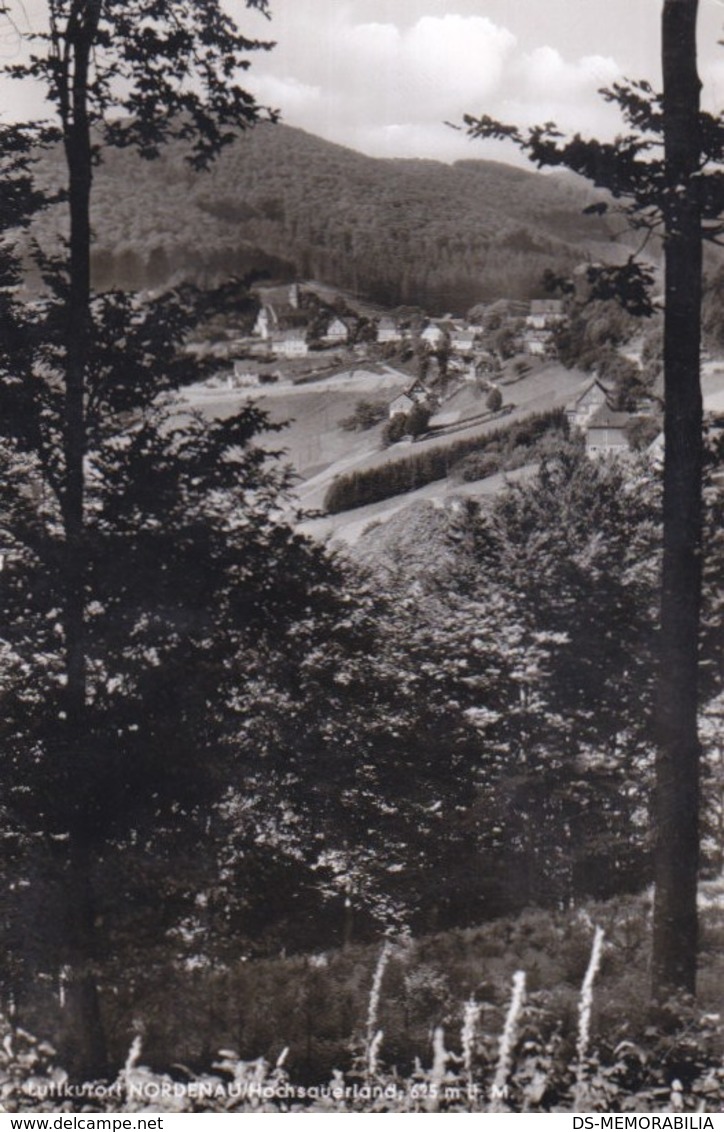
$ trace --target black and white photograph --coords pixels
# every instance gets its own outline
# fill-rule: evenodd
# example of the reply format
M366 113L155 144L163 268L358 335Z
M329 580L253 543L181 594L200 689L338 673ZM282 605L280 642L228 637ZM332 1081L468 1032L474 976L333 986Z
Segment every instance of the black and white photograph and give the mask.
M724 11L723 0L24 0L0 0L0 1112L24 1116L7 1127L103 1128L166 1129L179 1114L563 1114L567 1129L615 1128L598 1114L657 1114L629 1128L713 1129L724 1102Z

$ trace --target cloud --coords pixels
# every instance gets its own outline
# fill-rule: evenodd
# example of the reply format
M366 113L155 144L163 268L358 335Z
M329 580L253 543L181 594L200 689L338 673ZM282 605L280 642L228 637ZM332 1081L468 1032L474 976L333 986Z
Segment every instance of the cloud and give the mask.
M260 103L275 109L282 108L285 117L296 117L318 112L323 103L323 95L320 87L304 83L293 77L285 77L270 74L256 77L252 84L255 96Z
M548 44L517 56L509 73L505 90L501 92L500 110L493 110L507 121L523 126L553 121L566 133L580 132L585 135L612 138L621 128L621 119L617 107L604 101L599 93L602 88L608 88L623 77L620 67L613 58L597 55L587 55L575 60L566 60L558 50Z
M531 101L540 100L565 101L581 96L586 97L602 86L608 85L621 76L619 67L612 58L595 55L586 56L574 62L567 62L556 48L545 45L521 56L516 62L515 78L523 94L527 94Z
M621 77L616 60L604 55L566 56L558 47L546 45L523 48L517 35L503 23L474 13L432 11L432 0L423 0L392 21L389 4L377 5L371 0L343 1L311 21L308 0L296 0L297 8L285 8L287 22L279 27L278 47L260 63L264 78L255 81L256 59L250 75L260 98L279 106L286 121L333 140L378 156L434 156L446 160L474 156L502 156L499 144L485 143L472 148L463 136L443 127L446 120L460 124L464 113L487 114L524 124L556 119L564 129L612 134L616 128L616 114L602 102L596 91ZM274 85L269 80L271 74L288 76ZM508 160L517 160L511 148ZM327 0L314 0L323 8Z
M424 16L407 29L401 29L394 24L377 22L346 25L338 36L335 47L322 64L327 82L326 93L338 102L341 113L345 108L356 122L362 115L382 126L438 120L465 107L469 101L493 90L500 81L507 59L515 44L515 36L482 17L465 17L451 14L441 17Z

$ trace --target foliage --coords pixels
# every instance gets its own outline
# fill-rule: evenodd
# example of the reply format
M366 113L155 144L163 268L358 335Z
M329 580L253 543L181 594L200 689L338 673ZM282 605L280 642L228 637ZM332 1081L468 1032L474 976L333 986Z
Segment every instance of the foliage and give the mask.
M129 152L104 151L102 164L95 172L93 224L98 237L93 254L93 274L99 287L148 288L186 279L203 286L265 266L270 273L316 279L366 295L388 307L419 302L429 310L465 310L481 298L491 300L502 294L524 298L540 294L540 273L548 266L570 271L585 253L580 243L610 241L607 220L590 223L580 213L588 198L581 190L495 163L471 161L449 164L373 159L283 125L259 127L232 141L208 174L200 176L187 166L181 142L168 144L157 161L144 163ZM54 247L56 218L40 219L36 230L45 248ZM42 164L44 180L57 181L57 155L47 154ZM526 241L513 238L526 232Z
M324 506L329 513L335 513L391 497L446 477L470 453L500 452L501 447L528 449L533 442L547 431L563 433L565 429L565 417L561 412L554 412L531 415L523 421L491 430L472 438L453 442L445 447L429 447L424 451L393 460L378 467L339 476L335 479L326 496ZM403 417L401 427L408 431Z
M501 390L495 386L489 393L486 399L486 407L492 412L497 412L503 407L503 396Z
M650 705L654 675L656 600L659 564L660 500L655 472L645 463L593 461L573 445L543 454L539 472L505 491L477 516L471 503L454 502L447 517L410 520L406 528L383 525L365 537L365 561L376 561L399 612L409 603L415 614L407 633L418 670L430 671L451 706L477 728L481 741L470 812L459 814L468 838L467 857L478 851L490 882L504 883L506 900L565 901L582 892L602 894L643 883L648 874L647 803L651 769L652 738L642 706ZM448 818L448 836L455 845L456 821ZM483 908L500 898L492 886ZM438 567L431 569L432 546Z
M143 0L104 3L82 13L74 6L50 0L46 30L30 34L35 50L30 61L5 68L14 78L41 80L57 115L58 129L45 133L44 141L78 140L81 100L87 100L88 123L99 130L104 141L117 149L133 148L144 159L159 158L161 147L173 139L191 143L187 158L193 167L201 169L242 130L265 116L253 97L234 82L233 75L248 69L250 51L272 48L270 42L250 39L242 34L233 20L215 2L202 11L189 0L175 3L172 18L167 5L161 5L151 20ZM246 6L267 14L267 0L246 0ZM12 16L12 5L3 14ZM80 60L74 73L74 59Z
M30 891L17 884L5 907L13 925L6 947L17 994L41 972L56 973L67 960L57 931L59 893L44 909L39 893L64 873L67 833L81 814L94 850L92 885L104 909L97 953L120 972L132 933L154 948L193 910L198 891L212 883L226 829L214 811L230 786L248 775L256 752L242 737L243 710L237 691L245 679L253 685L272 670L282 683L282 661L274 669L268 656L284 657L314 610L331 612L340 578L330 560L279 517L290 479L253 441L267 427L262 413L249 406L232 418L216 424L182 412L176 402L160 403L143 358L151 345L153 361L169 381L176 374L171 342L165 366L162 330L171 334L168 302L147 312L124 296L106 296L98 309L98 346L89 387L92 475L89 483L87 533L89 729L93 759L69 764L61 730L64 642L57 620L63 582L54 571L58 547L58 508L52 487L57 456L52 374L45 390L37 379L38 412L6 413L6 430L15 429L2 448L5 566L2 591L4 657L2 768L10 836L35 848L23 851L21 869ZM27 949L20 927L33 906L41 949ZM122 340L125 382L113 381ZM163 917L148 892L163 896ZM13 386L6 382L6 404L11 411ZM185 374L190 363L182 353L178 373ZM108 899L120 889L126 900ZM267 804L275 805L267 783Z
M577 367L587 371L599 368L602 357L619 357L616 348L625 344L640 330L640 321L629 314L614 300L589 299L585 302L567 302L568 317L565 322L554 331L554 339L557 355L563 364L569 368Z
M645 81L616 83L602 94L621 111L627 131L608 144L576 135L567 140L552 122L524 130L486 117L464 119L470 136L512 140L538 167L564 167L606 190L631 229L643 234L639 255L654 233L663 238L664 278L663 364L665 398L659 656L655 713L657 751L654 817L656 902L652 939L652 992L662 998L676 990L693 993L696 985L697 885L699 850L699 647L702 595L702 406L700 366L703 248L706 240L718 242L724 233L724 119L701 111L701 82L697 70L697 1L663 0L661 11L662 93ZM616 298L629 313L653 315L652 271L634 252L622 266L589 269L590 299ZM593 214L607 213L611 200L601 200L587 210Z
M257 101L234 80L248 65L248 53L271 45L246 39L218 4L75 3L51 0L28 62L8 68L16 78L43 81L56 124L31 123L3 133L2 166L15 207L2 215L2 225L26 223L58 200L66 207L70 234L48 254L31 238L29 258L42 282L40 299L19 288L21 261L11 239L3 242L0 461L3 471L3 535L8 563L2 588L4 673L2 766L9 835L15 850L2 881L10 889L2 925L8 960L2 975L20 995L35 981L64 979L67 1058L83 1071L103 1064L105 1046L98 992L101 976L122 968L131 935L167 941L196 900L201 877L215 870L214 811L243 759L227 743L237 724L235 663L251 645L263 645L265 626L280 636L309 609L309 592L324 582L328 563L281 518L290 475L271 469L253 437L269 429L263 414L250 405L223 423L186 418L173 390L205 369L181 349L190 328L208 312L186 292L146 302L116 290L93 298L89 287L90 199L100 141L153 158L171 137L179 141L189 168L202 169L242 130L263 116ZM57 142L63 154L63 191L56 196L38 192L37 146L51 153ZM204 858L178 876L175 867L203 837L209 834ZM285 562L296 582L292 587L272 581ZM266 0L249 0L246 6L266 12ZM151 916L151 890L164 913ZM32 946L24 945L26 925L32 924Z
M380 401L376 402L361 398L356 404L353 411L350 415L339 422L340 427L346 431L364 431L374 427L384 419L387 411L385 402Z
M655 415L640 415L631 418L625 429L629 445L633 451L638 452L646 450L661 433L662 429L662 421L660 417Z
M417 402L412 408L408 414L405 422L406 432L415 439L427 432L431 414L429 406Z
M396 413L387 421L382 431L382 442L383 446L389 446L399 442L408 434L407 429L407 414L401 413Z
M190 1029L174 1036L168 1054L177 1064L154 1063L153 1041L135 1040L116 1079L71 1087L51 1048L4 1020L0 1077L4 1107L10 1112L477 1112L620 1112L703 1113L720 1111L724 1086L720 1062L724 1040L718 1015L685 1000L672 1001L651 1019L637 990L645 960L647 906L641 899L614 902L560 915L533 913L520 919L385 947L389 959L382 968L378 946L320 955L306 961L282 959L239 970L237 986L209 972L203 979L207 1000L222 1008L215 1018L217 1044L194 1073L187 1069ZM604 932L602 965L595 984L584 990L594 923ZM518 1002L514 1030L510 1025L510 976L515 969L527 975L525 993ZM245 1001L243 1032L232 1034L229 995ZM582 1048L580 1017L584 999L590 1000L588 1044ZM373 1010L376 1032L374 1057L363 1025ZM501 1050L503 1032L508 1034L504 1059Z
M521 871L527 878L529 898L538 899L543 886L564 896L569 887L602 893L615 875L620 886L640 881L646 860L645 826L647 781L650 765L650 741L641 707L652 695L658 512L655 484L643 468L635 478L622 465L593 463L582 452L562 452L542 461L536 480L509 488L481 518L476 556L481 574L475 584L480 593L496 594L498 624L505 624L508 658L499 660L502 680L511 680L506 709L498 720L482 715L480 726L499 751L502 790L509 789L508 818L500 817L505 844L518 847L527 863ZM538 866L546 879L535 880Z

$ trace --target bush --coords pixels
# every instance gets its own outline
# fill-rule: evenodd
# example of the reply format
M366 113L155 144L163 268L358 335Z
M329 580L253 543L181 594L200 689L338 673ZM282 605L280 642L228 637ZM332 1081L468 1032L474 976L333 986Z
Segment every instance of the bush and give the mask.
M406 430L408 434L415 438L421 435L427 431L431 414L430 408L426 405L417 403L411 410L406 419Z
M630 448L634 451L644 451L656 438L662 430L663 423L660 417L650 415L631 418L625 427L625 431Z
M398 413L389 420L383 429L382 436L382 442L385 447L398 442L407 434L407 419L405 415Z
M339 421L339 427L346 431L364 431L373 427L385 418L387 410L385 402L374 402L364 399L359 399L351 415Z
M497 412L503 407L503 397L499 387L493 387L490 391L486 399L486 407L492 412Z
M510 453L518 446L531 446L546 434L555 434L563 438L567 435L567 421L561 409L533 416L522 422L497 428L487 433L456 442L444 447L429 447L378 467L339 476L334 480L325 497L324 508L330 515L383 500L420 487L448 476L457 477L460 462L473 453L491 453L498 450L501 454L497 469L504 467ZM382 439L386 443L393 443L407 433L407 419L399 416L393 418L385 428Z
M493 453L483 452L481 453L474 453L466 457L450 471L450 476L457 481L465 483L472 482L497 474L500 469L500 455Z
M723 1034L719 1017L688 999L672 1000L652 1015L645 993L649 925L646 897L590 905L584 910L554 914L532 909L517 918L393 945L354 947L320 956L249 963L232 972L198 972L197 1008L208 1029L207 1004L214 1003L212 1050L213 1069L184 1070L186 1033L157 1065L136 1039L114 1082L71 1086L48 1045L0 1019L0 1071L4 1112L475 1112L720 1113L724 1101ZM167 1010L172 986L157 990Z

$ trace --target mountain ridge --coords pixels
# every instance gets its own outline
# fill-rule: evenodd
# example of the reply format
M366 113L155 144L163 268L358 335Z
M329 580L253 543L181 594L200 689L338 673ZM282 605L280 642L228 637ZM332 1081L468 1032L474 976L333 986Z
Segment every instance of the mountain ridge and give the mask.
M187 278L202 285L254 271L307 278L342 287L387 306L416 302L431 311L464 310L476 302L499 297L529 298L541 294L540 281L544 269L569 270L584 258L618 258L607 218L581 215L595 194L585 186L502 163L470 158L449 165L429 159L374 158L287 125L263 124L239 136L219 157L209 173L197 173L185 163L180 143L170 143L156 160L146 162L129 151L106 150L95 173L93 274L97 287L155 288ZM45 180L57 180L60 156L44 155L40 169ZM53 210L40 220L42 242L52 240Z

